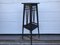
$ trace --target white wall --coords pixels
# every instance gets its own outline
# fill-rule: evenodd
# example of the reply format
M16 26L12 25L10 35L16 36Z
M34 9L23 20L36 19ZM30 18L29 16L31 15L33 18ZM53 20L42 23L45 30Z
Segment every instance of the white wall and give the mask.
M20 34L22 30L22 18L23 14L22 16L23 12L22 14L23 10L23 5L20 3L25 2L40 2L39 7L39 23L40 33L43 34L60 34L60 0L33 0L35 1L31 0L0 0L0 34ZM36 30L32 31L36 33L38 31ZM25 30L25 32L29 32L27 31Z

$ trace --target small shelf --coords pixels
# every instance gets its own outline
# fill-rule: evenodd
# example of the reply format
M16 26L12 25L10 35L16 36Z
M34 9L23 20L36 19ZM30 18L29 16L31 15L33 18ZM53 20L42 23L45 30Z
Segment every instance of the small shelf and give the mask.
M25 25L24 24L24 28L25 28L32 31L39 26L35 23L30 23Z

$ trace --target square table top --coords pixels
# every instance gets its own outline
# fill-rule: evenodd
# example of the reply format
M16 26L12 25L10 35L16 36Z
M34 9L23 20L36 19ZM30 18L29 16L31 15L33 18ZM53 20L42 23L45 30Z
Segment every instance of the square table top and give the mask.
M21 3L24 4L39 4L39 2L24 2L26 3Z

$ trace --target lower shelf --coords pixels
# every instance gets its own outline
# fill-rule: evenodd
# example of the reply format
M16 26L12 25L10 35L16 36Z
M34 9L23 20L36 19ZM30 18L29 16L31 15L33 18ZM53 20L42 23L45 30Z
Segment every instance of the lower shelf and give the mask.
M28 23L30 24L24 25L24 29L25 28L32 31L33 30L39 26L34 23Z

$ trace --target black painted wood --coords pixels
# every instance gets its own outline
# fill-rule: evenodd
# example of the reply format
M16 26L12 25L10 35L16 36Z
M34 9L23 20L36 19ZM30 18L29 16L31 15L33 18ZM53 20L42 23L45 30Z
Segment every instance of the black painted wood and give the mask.
M23 26L22 26L22 34L24 34L24 28L28 29L30 31L30 34L31 34L31 45L32 45L32 31L36 28L38 28L38 35L39 35L39 19L38 19L38 5L39 3L21 3L24 4L24 9L23 9ZM37 21L35 22L35 11L36 11L36 17L37 17ZM29 12L30 14L27 14L27 13L25 14L25 11L29 10ZM24 24L25 23L24 21L24 17L26 16L26 24ZM30 15L30 18L28 18L28 15ZM28 19L29 19L29 23L28 23ZM22 39L23 39L23 35L22 35ZM32 7L35 6L35 8ZM26 9L28 9L26 10ZM34 11L34 12L33 12ZM36 23L37 22L37 23Z

